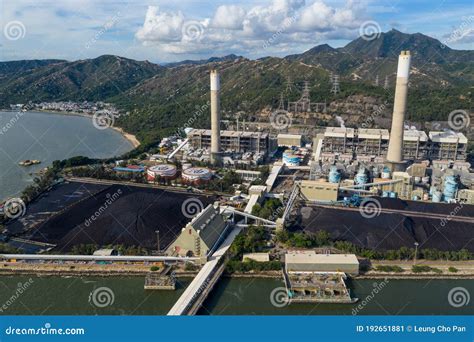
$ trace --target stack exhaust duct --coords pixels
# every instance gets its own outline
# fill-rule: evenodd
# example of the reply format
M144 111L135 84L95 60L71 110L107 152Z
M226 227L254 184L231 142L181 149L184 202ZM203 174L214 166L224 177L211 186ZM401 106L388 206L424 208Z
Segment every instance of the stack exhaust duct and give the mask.
M387 165L394 171L403 171L405 164L403 160L403 146L404 124L407 102L408 86L411 61L411 56L409 51L401 51L398 61L397 77L392 122L389 145L387 156Z
M220 78L219 74L217 70L211 70L210 77L211 103L211 163L215 165L221 165L221 155L220 132L220 124L221 120L220 113Z

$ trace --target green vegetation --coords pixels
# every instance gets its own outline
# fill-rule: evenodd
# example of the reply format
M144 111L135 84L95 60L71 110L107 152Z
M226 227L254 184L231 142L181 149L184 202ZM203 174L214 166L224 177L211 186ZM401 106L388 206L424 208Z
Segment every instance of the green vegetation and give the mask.
M259 262L252 260L247 260L243 262L238 260L229 260L226 266L226 272L230 273L239 272L263 271L277 271L281 270L283 266L282 262L278 261Z
M151 272L155 272L160 270L161 269L157 266L151 266L150 269Z
M266 219L270 218L275 219L282 216L284 209L283 205L280 200L274 198L270 198L265 201L263 206L257 203L253 207L251 213L256 216Z
M0 243L0 253L11 254L17 254L21 252L16 248L12 247L7 244L3 243Z
M457 273L458 271L459 270L455 267L452 266L448 268L448 271L452 273Z
M282 243L290 247L303 248L312 248L316 247L327 246L331 244L330 238L330 234L323 230L321 230L314 234L308 234L304 232L289 232L286 230L281 230L277 232L276 237L277 241Z
M231 253L237 260L241 259L243 254L246 253L259 252L264 249L266 245L265 241L269 240L269 235L264 227L255 226L251 226L246 230L244 231L236 237L233 243L230 248Z
M396 273L400 273L404 272L403 268L399 267L401 266L393 265L378 265L375 269L376 271L385 272Z
M320 230L313 234L302 232L290 232L286 230L277 231L276 237L277 241L288 247L302 248L333 247L343 252L348 253L355 254L362 257L374 260L409 260L414 259L415 248L402 247L397 250L376 251L369 249L357 246L350 242L346 241L336 241L332 240L329 233L323 230ZM417 259L436 260L444 260L457 261L472 260L474 257L467 249L462 249L458 251L440 251L436 249L419 249Z
M431 272L438 273L438 274L442 273L442 270L425 265L413 265L412 268L412 272L415 273L426 273Z
M77 255L92 255L96 250L101 249L115 249L121 255L137 255L142 256L149 255L149 251L143 247L137 246L112 245L99 246L95 244L80 244L72 247L70 254Z

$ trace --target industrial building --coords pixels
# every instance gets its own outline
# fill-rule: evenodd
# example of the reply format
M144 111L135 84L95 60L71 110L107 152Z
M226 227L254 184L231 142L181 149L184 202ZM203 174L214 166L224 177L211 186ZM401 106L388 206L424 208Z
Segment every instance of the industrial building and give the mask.
M357 160L367 162L382 163L388 153L388 148L391 136L388 130L384 129L359 129L336 127L327 127L322 138L314 143L320 145L320 151L317 159L324 161L348 161ZM409 160L420 161L429 159L439 160L465 161L467 156L467 139L461 132L429 132L428 136L423 130L404 130L402 148L403 160ZM315 146L314 150L319 150Z
M354 254L318 254L313 251L290 251L285 256L285 269L287 273L319 272L342 272L353 275L357 275L359 272L359 262L357 258Z
M339 184L318 181L308 180L303 180L300 184L300 193L305 200L311 201L330 202L338 200Z
M278 134L277 137L278 146L281 147L301 147L302 143L302 135L292 134Z
M268 133L260 132L251 132L229 131L223 130L225 131L220 131L220 146L222 152L241 153L251 152L267 154L269 147L269 137ZM212 131L203 129L194 129L188 133L189 142L192 148L197 149L211 149L211 141Z
M431 159L461 161L465 161L467 156L467 147L468 141L464 134L457 132L450 131L446 132L434 131L429 132L430 144L430 155Z
M225 237L225 235L227 224L220 213L220 208L218 204L210 204L189 222L182 230L178 238L167 248L167 254L170 255L204 257L208 256Z

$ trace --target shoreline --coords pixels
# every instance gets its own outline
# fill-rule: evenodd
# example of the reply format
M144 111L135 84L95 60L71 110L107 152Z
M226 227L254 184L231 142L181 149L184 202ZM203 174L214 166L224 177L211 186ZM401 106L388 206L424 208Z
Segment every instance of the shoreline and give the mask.
M72 265L41 265L29 264L16 265L8 264L8 268L4 267L0 269L0 276L19 276L70 277L119 277L124 276L128 277L133 276L144 277L151 273L156 273L150 271L150 266L138 265L121 265L121 267L111 267L107 265L75 265L74 269L69 268ZM403 274L374 272L374 273L356 275L347 277L353 281L361 280L380 279L403 280L457 280L474 279L474 273L454 274L434 274L430 273L418 274ZM281 279L283 275L278 271L267 271L269 272L241 273L223 273L222 278L233 278L272 279ZM193 278L198 272L188 272L176 272L174 273L177 278Z
M122 128L113 126L108 127L121 134L123 138L129 142L132 146L134 150L141 145L140 141L136 137L136 136L130 133L125 132ZM47 113L59 115L70 116L77 116L87 118L92 118L93 115L83 113L75 112L56 111L52 110L45 110L38 109L34 110L30 110L23 113L34 112ZM6 109L8 110L1 109L1 111L8 112L17 112L16 110Z

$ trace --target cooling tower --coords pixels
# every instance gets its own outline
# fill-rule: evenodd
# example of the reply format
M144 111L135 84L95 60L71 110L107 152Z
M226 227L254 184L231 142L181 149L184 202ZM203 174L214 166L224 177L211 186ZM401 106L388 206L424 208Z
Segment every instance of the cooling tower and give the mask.
M402 51L398 60L398 64L396 86L392 122L389 146L387 156L387 162L393 171L398 171L403 168L404 164L403 159L403 144L404 124L407 101L408 85L411 60L410 51Z
M218 165L221 163L221 158L220 151L221 153L220 138L220 120L221 122L220 113L220 78L219 74L217 70L212 70L210 74L211 101L211 163Z

